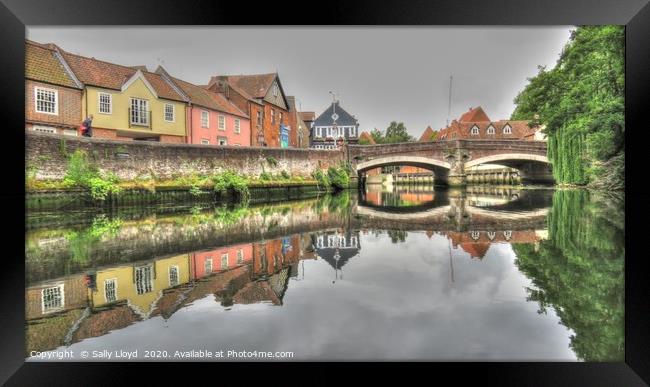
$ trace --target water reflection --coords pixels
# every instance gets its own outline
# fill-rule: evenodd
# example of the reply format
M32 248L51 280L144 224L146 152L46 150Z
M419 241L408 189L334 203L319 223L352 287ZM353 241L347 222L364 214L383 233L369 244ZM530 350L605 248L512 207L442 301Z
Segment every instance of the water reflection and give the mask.
M64 348L94 350L139 348L177 350L233 348L251 350L296 351L296 359L376 359L623 360L623 309L624 211L612 201L581 191L462 190L456 191L411 187L378 194L346 194L281 204L231 208L194 208L184 212L148 211L141 213L92 215L91 219L28 228L26 239L27 278L26 301L26 353Z

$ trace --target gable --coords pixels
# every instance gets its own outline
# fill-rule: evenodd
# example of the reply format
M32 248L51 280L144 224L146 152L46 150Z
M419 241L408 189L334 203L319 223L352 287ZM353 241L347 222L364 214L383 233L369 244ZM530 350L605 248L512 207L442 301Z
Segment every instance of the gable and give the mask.
M265 101L282 108L288 111L288 108L285 97L277 79L272 83L263 99Z
M354 126L358 125L357 120L340 106L341 105L337 102L330 105L324 112L319 115L313 123L311 127L322 126L332 126L334 119L331 117L334 113L334 105L336 105L336 113L338 116L336 122L338 126Z
M154 89L144 77L139 77L135 76L124 84L122 88L122 92L129 95L131 97L138 97L148 99L157 99L158 97Z

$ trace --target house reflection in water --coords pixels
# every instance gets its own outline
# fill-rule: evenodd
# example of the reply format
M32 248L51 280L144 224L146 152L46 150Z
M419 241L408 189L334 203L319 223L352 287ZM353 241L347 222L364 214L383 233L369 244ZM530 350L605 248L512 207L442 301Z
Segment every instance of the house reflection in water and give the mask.
M444 232L440 233L448 238L454 251L460 249L469 255L473 259L483 260L491 245L495 243L524 244L532 244L538 247L540 241L547 238L547 230L523 230L483 231L473 230L475 231L457 232ZM435 234L432 230L426 232L426 235L430 238Z
M343 266L353 257L358 255L360 250L359 237L359 231L341 230L331 231L312 235L312 242L315 247L317 256L325 260L334 268L335 274L333 283L340 279L343 279Z
M314 259L315 255L309 235L296 235L259 242L225 246L207 251L201 251L95 270L45 282L26 289L26 352L43 351L74 343L90 337L97 337L128 326L135 322L156 316L168 319L178 310L194 301L212 294L221 305L246 304L265 302L275 305L281 305L290 278L298 276L298 262L303 259Z

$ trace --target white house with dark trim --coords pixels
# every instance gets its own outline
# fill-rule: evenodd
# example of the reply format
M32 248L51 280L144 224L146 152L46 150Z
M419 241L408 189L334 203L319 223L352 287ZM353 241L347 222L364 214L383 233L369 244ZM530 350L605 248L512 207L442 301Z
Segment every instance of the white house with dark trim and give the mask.
M317 149L336 149L341 142L356 144L359 138L359 125L357 119L342 108L338 100L336 100L322 113L315 119L312 125L311 130L310 147Z

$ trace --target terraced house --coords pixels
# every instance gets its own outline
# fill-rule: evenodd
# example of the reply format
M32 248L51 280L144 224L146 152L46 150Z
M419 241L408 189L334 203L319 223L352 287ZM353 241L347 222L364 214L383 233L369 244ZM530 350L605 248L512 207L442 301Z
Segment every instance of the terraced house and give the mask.
M186 112L188 132L187 142L191 144L216 145L250 146L251 140L250 120L248 115L225 97L224 95L170 76L161 65L156 70L165 80L172 84L181 92L188 103Z
M251 146L286 147L290 146L290 138L294 137L291 133L292 129L289 125L289 104L282 87L277 72L267 74L241 75L223 75L213 76L206 88L214 92L223 94L227 99L233 103L241 110L247 113L251 120Z
M78 128L82 120L82 100L83 86L76 77L54 46L41 44L26 40L25 47L26 56L25 61L25 89L26 103L25 107L26 129L43 132L70 135L74 136L78 135Z
M143 66L128 67L66 52L55 46L57 51L83 86L81 104L82 118L93 114L93 136L121 140L143 140L181 143L186 142L186 102L181 92L160 75L149 71Z

